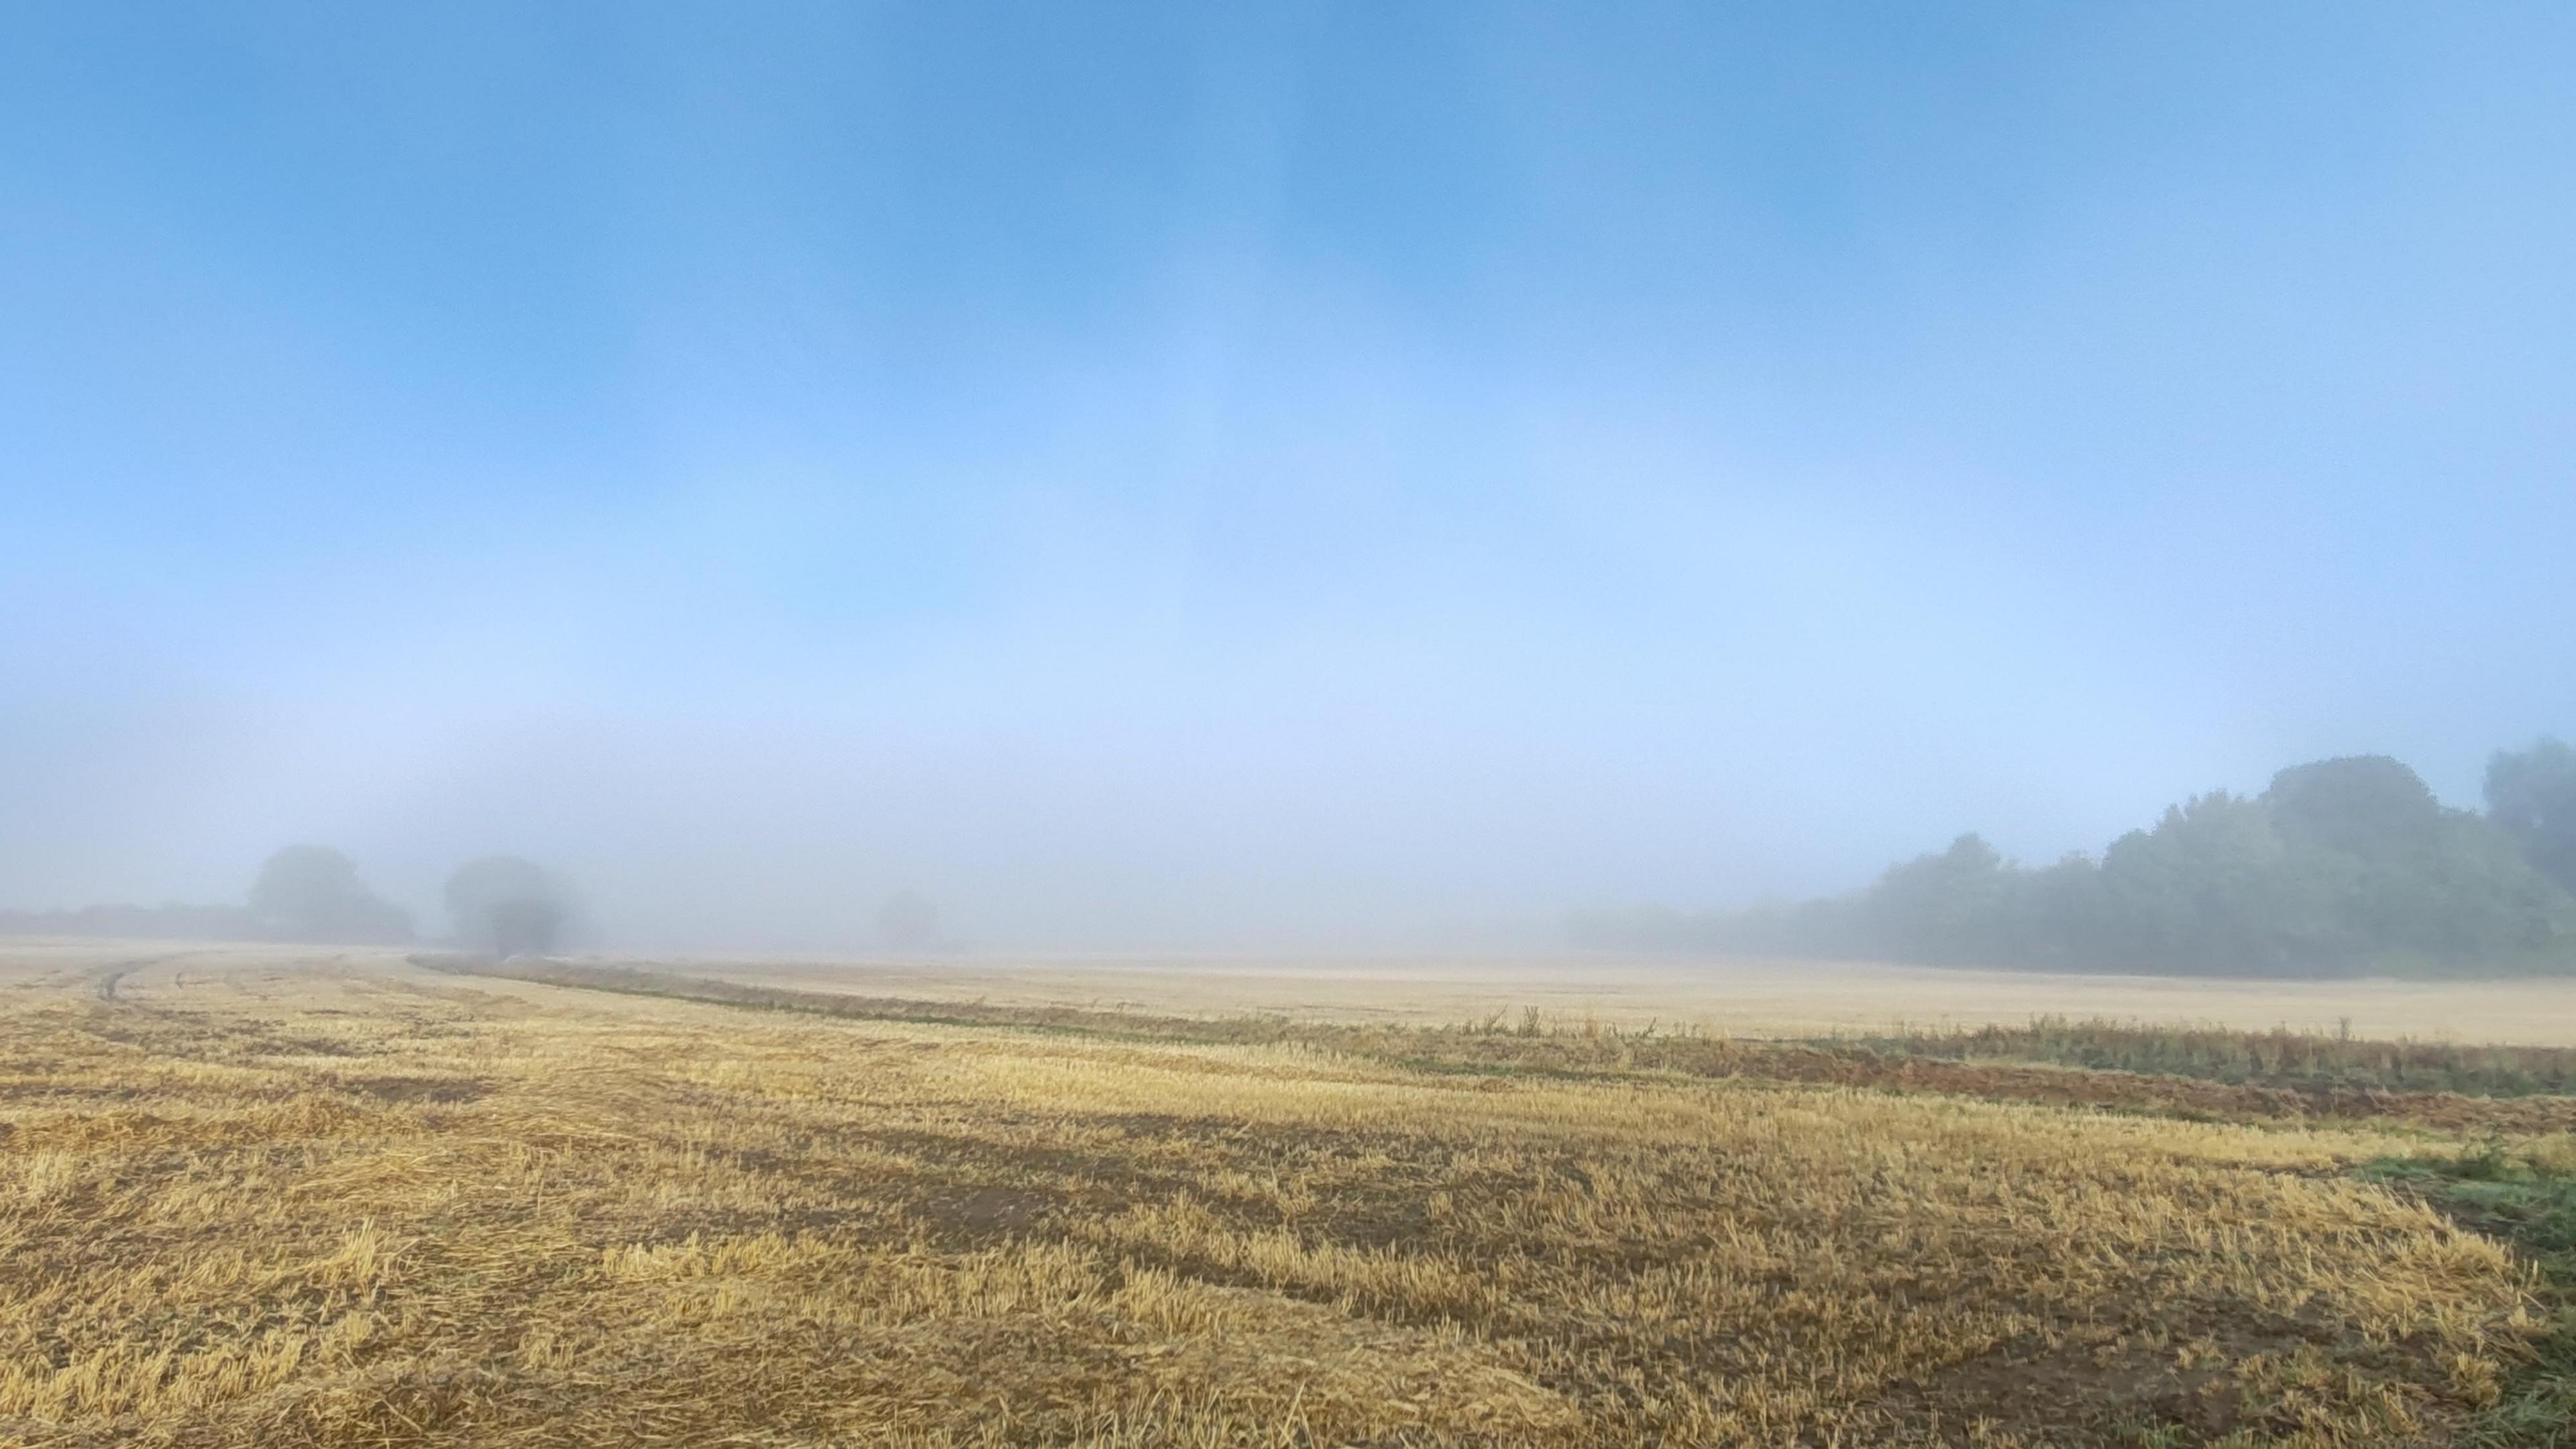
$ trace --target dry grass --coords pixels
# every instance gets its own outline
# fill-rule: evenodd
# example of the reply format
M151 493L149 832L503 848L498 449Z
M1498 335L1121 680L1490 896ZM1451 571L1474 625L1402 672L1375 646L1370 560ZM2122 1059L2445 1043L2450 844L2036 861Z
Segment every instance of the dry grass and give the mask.
M2203 1120L2409 1123L2450 1132L2537 1136L2576 1129L2576 1097L2565 1093L2576 1051L2552 1046L2478 1046L2105 1022L2038 1019L2022 1027L1799 1041L1739 1039L1691 1027L1665 1033L1652 1024L1623 1028L1596 1015L1552 1016L1533 1006L1448 1025L1300 1021L1276 1015L1168 1016L1065 1006L886 998L758 984L626 965L422 954L409 961L452 974L858 1019L958 1026L1002 1026L1149 1042L1257 1045L1292 1043L1416 1070L1554 1074L1558 1076L1679 1075L1852 1086L2145 1112Z
M2022 1024L1904 1033L1866 1043L1903 1052L1965 1060L2037 1061L2101 1070L2174 1075L2234 1084L2385 1093L2449 1093L2490 1097L2567 1096L2576 1092L2576 1047L2478 1044L2413 1039L2369 1040L2343 1030L2328 1034L2288 1030L2244 1031L2206 1024L2153 1026L2134 1022L2037 1017Z
M1167 1015L1279 1014L1308 1022L1441 1024L1534 1004L1551 1016L1594 1017L1624 1027L1691 1024L1737 1036L1783 1038L2024 1025L2035 1015L2172 1024L2216 1023L2240 1030L2350 1031L2353 1036L2576 1047L2576 976L2444 981L2384 979L2300 980L2130 976L1849 963L1617 955L1533 956L1490 954L1471 957L1169 958L958 957L933 960L679 960L665 968L694 977L719 976L748 984L907 999L1030 1007L1103 1007Z
M107 961L0 990L0 1435L27 1444L1709 1444L2438 1443L2495 1396L2536 1335L2530 1269L2503 1246L2346 1169L2393 1150L2375 1131L2205 1123L1740 1076L1418 1069L1291 1033L1263 1044L1159 1042L1013 1028L822 1018L438 975L392 963L262 965L237 955L99 980Z

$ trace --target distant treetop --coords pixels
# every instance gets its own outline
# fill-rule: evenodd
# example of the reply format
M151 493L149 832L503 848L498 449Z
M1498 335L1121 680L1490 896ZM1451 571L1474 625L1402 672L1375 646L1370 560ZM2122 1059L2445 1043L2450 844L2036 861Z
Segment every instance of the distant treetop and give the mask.
M2523 752L2500 751L2491 759L2485 781L2485 796L2491 818L2517 841L2536 867L2564 889L2576 893L2576 750L2553 738L2544 738Z
M295 941L363 943L401 943L413 937L409 914L365 888L351 859L334 849L301 844L278 850L265 861L249 893L248 909L262 934Z
M491 855L466 862L452 873L443 892L458 942L503 957L522 954L543 955L558 949L569 936L575 912L571 889L559 876L523 858L510 855Z

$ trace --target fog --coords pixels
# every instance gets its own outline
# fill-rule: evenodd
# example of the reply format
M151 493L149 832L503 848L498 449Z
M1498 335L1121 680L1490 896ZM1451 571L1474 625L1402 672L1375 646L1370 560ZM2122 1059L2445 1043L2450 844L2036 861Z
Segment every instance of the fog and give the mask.
M2493 749L2576 729L2571 222L2571 20L2548 6L2442 14L2318 5L2264 11L1825 7L1714 18L1691 6L1555 17L1536 9L704 11L169 16L111 6L18 7L0 26L0 909L239 899L275 848L331 845L433 934L458 863L507 851L579 884L594 945L647 950L869 950L895 892L934 902L947 944L994 950L1514 948L1551 944L1567 911L1655 902L1702 910L1851 888L1966 829L2033 862L2099 846L2180 798L2332 754L2394 754L2465 807Z

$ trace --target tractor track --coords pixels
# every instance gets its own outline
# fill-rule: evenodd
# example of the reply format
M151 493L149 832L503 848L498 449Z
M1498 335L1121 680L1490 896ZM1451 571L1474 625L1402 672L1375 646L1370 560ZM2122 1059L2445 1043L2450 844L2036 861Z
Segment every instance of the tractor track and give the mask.
M101 971L94 979L94 991L100 1001L110 1003L119 1003L118 987L127 976L143 969L177 959L193 953L176 952L115 963Z

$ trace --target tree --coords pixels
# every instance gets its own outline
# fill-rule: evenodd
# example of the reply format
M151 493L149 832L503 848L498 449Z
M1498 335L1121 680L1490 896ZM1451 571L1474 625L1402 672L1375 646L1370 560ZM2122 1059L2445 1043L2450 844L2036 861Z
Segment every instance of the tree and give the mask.
M2565 890L2576 893L2576 749L2554 738L2544 738L2522 752L2499 751L2492 757L2486 775L2484 792L2491 819L2519 843L2530 864Z
M2441 827L2443 809L2429 787L2411 768L2389 756L2350 756L2284 768L2275 775L2262 800L2285 843L2345 853L2367 861L2389 861L2417 855L2432 845Z
M410 940L413 931L407 912L373 894L359 879L355 864L337 850L301 844L281 849L267 859L249 893L249 910L261 933L292 940L361 943L396 943Z
M460 865L446 883L445 898L459 942L501 956L550 953L568 933L575 912L570 890L560 877L520 857L495 854Z
M1973 960L1990 944L2006 887L2006 866L1998 851L1974 832L1959 835L1944 852L1923 855L1889 868L1866 898L1864 914L1874 947L1936 961Z
M2302 894L2285 888L2284 843L2262 802L2216 790L2167 809L2153 830L2128 832L2106 848L2101 865L2098 934L2085 944L2093 965L2128 969L2206 971L2277 971L2301 967L2296 946L2317 910Z
M920 950L936 945L940 935L940 918L935 906L924 895L912 890L898 890L889 896L880 908L877 919L878 932L886 945L901 950Z

